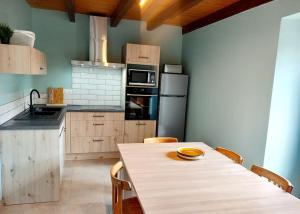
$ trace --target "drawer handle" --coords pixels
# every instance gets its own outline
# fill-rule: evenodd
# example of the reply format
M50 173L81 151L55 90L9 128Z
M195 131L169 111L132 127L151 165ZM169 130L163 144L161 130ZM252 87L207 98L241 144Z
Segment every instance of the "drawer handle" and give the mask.
M143 56L139 56L140 59L149 59L149 57Z
M138 123L135 125L147 125L144 123Z
M93 115L93 117L104 117L104 115Z
M92 125L97 126L101 126L105 124L101 123L95 123Z
M97 139L93 139L93 142L103 142L105 140Z
M40 67L40 70L44 70L46 68Z

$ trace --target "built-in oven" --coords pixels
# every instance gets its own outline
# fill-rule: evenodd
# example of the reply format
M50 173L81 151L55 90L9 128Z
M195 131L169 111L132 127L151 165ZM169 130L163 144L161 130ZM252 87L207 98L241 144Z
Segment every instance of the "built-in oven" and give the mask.
M156 88L145 88L127 87L126 90L126 98L125 115L125 119L128 120L157 120L158 116L158 89Z
M136 65L131 64L127 65L127 85L130 86L136 86L151 87L155 87L156 85L156 71L154 66L148 65Z

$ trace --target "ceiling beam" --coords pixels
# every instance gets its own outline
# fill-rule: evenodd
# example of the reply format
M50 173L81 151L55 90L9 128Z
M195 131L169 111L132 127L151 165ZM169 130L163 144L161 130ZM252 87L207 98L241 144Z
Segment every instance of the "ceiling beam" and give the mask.
M71 22L75 22L75 0L64 0L67 11L69 18L69 19Z
M209 15L192 22L191 23L184 26L183 26L182 30L183 34L185 34L195 30L199 28L201 28L211 24L229 17L245 11L258 6L269 2L273 0L241 0L227 7Z
M202 1L203 0L188 0L190 1L183 0L179 0L169 7L166 8L161 12L147 22L147 30L152 30L158 27L163 24L164 21L171 18L181 14L187 10L198 4L198 3Z
M116 27L127 12L134 4L138 4L139 2L139 0L120 0L120 1L113 13L111 17L111 25L112 27Z

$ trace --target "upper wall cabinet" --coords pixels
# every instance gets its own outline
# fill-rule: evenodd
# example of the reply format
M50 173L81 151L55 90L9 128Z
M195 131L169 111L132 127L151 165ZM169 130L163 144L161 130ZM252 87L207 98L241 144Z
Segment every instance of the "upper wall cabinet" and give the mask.
M126 44L125 51L125 60L127 64L134 64L153 65L159 65L160 57L160 47L158 46L147 45L133 44Z
M34 75L46 74L47 72L47 62L45 54L44 54L40 51L36 49L32 48L31 49L31 74Z
M16 74L37 75L42 75L47 73L47 63L45 55L41 52L33 48L27 46L9 45L0 44L0 73Z

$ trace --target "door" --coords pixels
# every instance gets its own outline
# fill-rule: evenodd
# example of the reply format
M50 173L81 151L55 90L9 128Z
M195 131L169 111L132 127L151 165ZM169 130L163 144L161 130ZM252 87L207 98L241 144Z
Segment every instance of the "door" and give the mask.
M185 124L186 102L186 97L184 96L161 96L160 100L159 113L159 115L158 136L173 137L177 137L179 141L183 141L184 139Z
M47 64L45 55L40 51L33 48L31 48L31 74L37 74L35 75L46 74L47 72Z
M183 95L181 96L187 95L188 83L188 77L187 75L179 74L170 74L164 73L166 74L162 74L161 81L161 85L160 94L163 95Z
M30 47L25 46L7 45L1 45L0 43L0 73L4 73L25 74L30 74Z
M156 121L150 120L133 120L129 121L125 121L125 128L124 143L143 143L145 138L155 137L156 133Z

